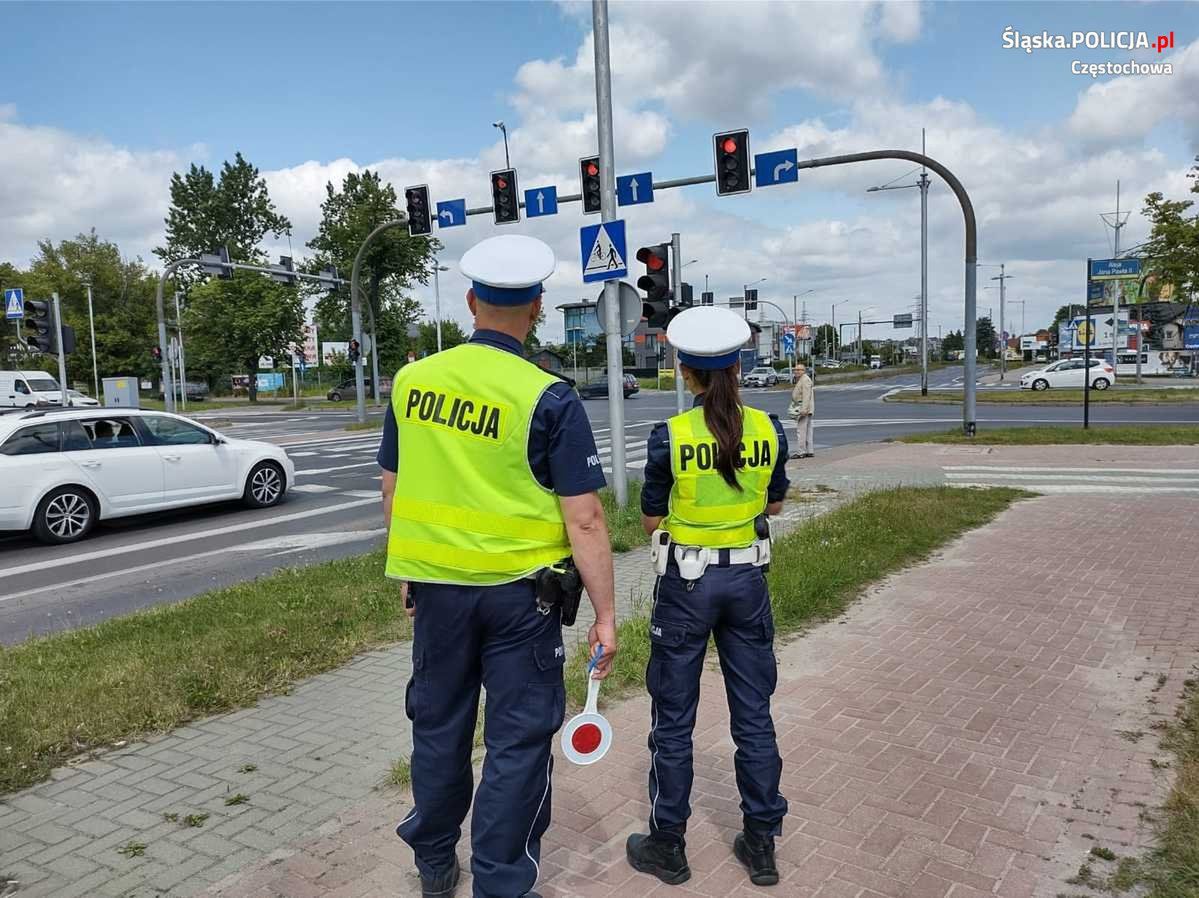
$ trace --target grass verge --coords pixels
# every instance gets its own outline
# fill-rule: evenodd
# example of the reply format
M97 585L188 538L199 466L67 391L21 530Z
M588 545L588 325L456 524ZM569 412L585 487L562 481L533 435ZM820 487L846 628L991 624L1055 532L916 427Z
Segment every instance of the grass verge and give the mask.
M1199 388L1183 387L1179 388L1119 388L1091 391L1090 402L1104 404L1171 404L1199 402ZM1033 391L1012 389L1005 391L980 390L976 392L976 401L981 404L1068 405L1083 404L1083 393L1082 389ZM962 403L961 391L938 391L930 390L927 396L922 396L918 390L906 390L886 397L887 402L944 403Z
M987 445L1050 445L1073 444L1172 445L1199 445L1199 425L1147 425L1093 425L1085 431L1079 425L1063 425L980 429L974 438L965 437L960 430L910 434L894 438L893 442Z
M642 485L640 481L629 481L628 486L628 504L622 508L617 505L614 492L606 486L600 493L610 533L610 540L613 552L620 553L648 543L648 537L641 526L640 500Z
M906 487L873 492L796 528L776 541L768 579L777 634L784 635L839 614L865 587L889 574L916 563L966 531L985 524L1018 499L1030 494L1014 489L917 488ZM641 611L621 622L618 631L620 651L602 692L609 701L634 688L644 688L645 667L649 656L648 615ZM581 706L586 694L586 650L572 654L566 673L568 697L574 706Z
M371 419L365 422L352 422L343 428L347 431L381 430L383 426L383 418L377 418Z
M399 590L382 576L383 554L379 551L309 567L287 570L181 602L0 650L0 793L34 784L71 757L122 740L173 728L196 718L249 705L264 695L282 692L298 679L339 666L360 652L410 637L410 625L399 602Z

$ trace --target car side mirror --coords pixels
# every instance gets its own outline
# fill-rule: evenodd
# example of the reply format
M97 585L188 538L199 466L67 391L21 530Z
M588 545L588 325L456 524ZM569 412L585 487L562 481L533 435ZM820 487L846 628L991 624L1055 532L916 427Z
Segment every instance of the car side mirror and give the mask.
M210 442L214 445L222 445L228 442L224 438L213 433L210 437Z

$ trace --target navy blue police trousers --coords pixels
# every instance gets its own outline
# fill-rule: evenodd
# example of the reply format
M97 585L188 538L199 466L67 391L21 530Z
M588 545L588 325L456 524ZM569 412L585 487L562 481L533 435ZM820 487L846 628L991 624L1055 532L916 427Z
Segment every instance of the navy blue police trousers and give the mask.
M779 836L788 805L780 792L781 762L769 704L777 682L777 668L773 648L774 625L764 571L747 564L720 567L711 565L689 590L672 558L666 573L657 579L650 627L651 653L646 676L652 707L651 713L649 791L651 832L684 843L693 777L693 734L700 692L700 679L710 633L714 637L724 679L735 751L734 763L744 827L759 836Z
M397 827L397 835L413 848L418 868L423 875L436 875L451 868L474 786L471 758L481 686L485 689L484 720L485 759L481 781L474 798L471 865L474 898L516 898L531 890L539 874L540 840L551 820L551 741L564 719L563 647L559 612L538 613L532 580L523 580L501 586L479 587L411 584L416 611L411 677L406 694L406 712L412 722L413 744L410 762L414 808Z

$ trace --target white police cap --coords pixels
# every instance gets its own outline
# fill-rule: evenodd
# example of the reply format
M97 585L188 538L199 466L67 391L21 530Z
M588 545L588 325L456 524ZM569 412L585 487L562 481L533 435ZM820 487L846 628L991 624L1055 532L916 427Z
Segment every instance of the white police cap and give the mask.
M460 259L460 271L472 281L472 289L477 299L495 305L515 306L531 303L543 293L542 282L556 270L556 260L552 250L545 242L529 236L512 234L492 237L484 240L469 249Z
M751 337L750 327L742 317L726 308L711 306L698 306L684 310L669 323L667 330L667 339L678 352L679 361L693 369L718 369L730 367L739 360L740 351Z

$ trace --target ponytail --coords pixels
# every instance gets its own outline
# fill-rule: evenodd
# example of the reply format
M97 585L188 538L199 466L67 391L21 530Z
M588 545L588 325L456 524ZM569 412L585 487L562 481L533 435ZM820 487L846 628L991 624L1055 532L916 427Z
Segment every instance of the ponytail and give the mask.
M703 390L704 399L703 406L705 424L717 440L715 467L727 484L740 492L742 488L737 479L737 469L740 463L743 434L743 410L739 395L739 385L736 366L719 369L706 369L686 368L692 378Z

